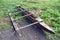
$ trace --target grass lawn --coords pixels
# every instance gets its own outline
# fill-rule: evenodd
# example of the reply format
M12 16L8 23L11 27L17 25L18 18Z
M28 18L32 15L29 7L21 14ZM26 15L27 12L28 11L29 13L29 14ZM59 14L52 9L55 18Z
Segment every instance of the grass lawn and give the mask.
M36 0L0 0L0 21L3 20L4 22L2 22L0 23L0 30L2 28L2 29L8 29L10 26L7 21L8 19L6 17L8 13L8 8L12 13L15 13L16 10L15 7L16 7L16 5L21 5L23 7L28 10L28 9L34 9L34 10L38 10L41 9L43 11L41 15L38 15L40 17L45 20L44 21L46 24L48 24L49 26L52 26L54 29L56 33L56 34L52 36L52 35L50 35L49 33L47 33L48 37L51 39L51 37L54 37L54 38L52 38L53 40L57 40L57 37L60 38L60 0L37 0L37 1ZM19 12L16 12L16 13L19 13ZM5 19L4 18L5 18ZM3 28L2 27L3 27Z

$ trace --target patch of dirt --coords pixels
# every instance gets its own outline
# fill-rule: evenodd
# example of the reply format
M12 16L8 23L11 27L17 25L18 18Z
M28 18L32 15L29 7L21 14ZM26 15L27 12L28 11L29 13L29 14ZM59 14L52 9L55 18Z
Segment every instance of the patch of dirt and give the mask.
M0 30L6 29L6 27L9 28L6 26L10 26L7 24L9 23L9 19L8 18L4 18L0 20Z
M29 12L34 13L38 15L39 13L39 15L42 14L43 11L41 10L31 10L30 8Z

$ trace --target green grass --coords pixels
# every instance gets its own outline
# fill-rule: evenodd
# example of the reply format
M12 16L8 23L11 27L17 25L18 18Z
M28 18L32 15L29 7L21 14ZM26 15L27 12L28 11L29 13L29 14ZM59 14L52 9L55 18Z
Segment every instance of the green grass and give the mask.
M37 15L40 17L42 18L42 20L43 18L46 23L47 24L53 27L56 33L56 36L60 36L60 1L58 0L44 0L46 1L42 0L36 0L38 1L34 0L0 0L0 20L6 16L7 16L8 10L7 12L8 8L13 14L14 12L15 14L16 9L15 10L16 5L20 5L26 9L29 10L27 9L32 9L36 10L40 9L44 11L43 12L41 15ZM3 27L6 28L7 27L8 28L7 24L8 25L7 23L6 26ZM51 17L53 17L52 21L51 18ZM16 12L16 13L20 13L18 12Z
M7 23L4 23L4 24L0 26L0 30L5 30L9 28L11 26Z

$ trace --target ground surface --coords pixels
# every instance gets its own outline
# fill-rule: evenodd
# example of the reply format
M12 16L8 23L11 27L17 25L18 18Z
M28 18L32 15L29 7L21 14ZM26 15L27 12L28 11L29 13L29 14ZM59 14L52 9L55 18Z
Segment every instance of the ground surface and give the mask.
M48 40L48 39L45 34L42 30L34 26L32 26L22 29L19 31L20 35L19 37L18 34L14 32L11 28L5 31L0 31L0 40ZM28 25L28 24L25 20L19 23L21 28L22 25L23 26Z
M48 24L48 25L53 27L56 33L54 36L51 35L51 34L46 35L51 39L51 38L54 37L53 40L57 40L57 37L60 38L60 0L36 0L38 1L34 0L0 0L0 30L6 30L10 28L10 25L8 21L9 21L7 16L8 14L8 10L9 8L10 12L18 14L17 13L21 13L19 12L14 12L18 9L15 9L16 5L20 5L26 9L29 10L29 9L34 10L42 10L43 11L41 15L37 15L40 17L43 19L44 19L45 23ZM22 14L18 15L20 16ZM36 12L35 11L35 13L36 13ZM37 11L37 13L38 13L38 12ZM6 19L6 17L7 17L7 18ZM52 20L51 21L51 19L52 19ZM53 37L51 37L51 36L52 36Z

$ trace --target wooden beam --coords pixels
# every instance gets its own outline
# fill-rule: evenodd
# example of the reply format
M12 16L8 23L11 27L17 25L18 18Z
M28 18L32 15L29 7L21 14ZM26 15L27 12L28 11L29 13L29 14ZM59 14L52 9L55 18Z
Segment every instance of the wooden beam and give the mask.
M41 23L36 24L37 27L41 28L46 31L50 33L55 34L54 30L52 29L47 25L43 22ZM27 18L31 21L33 22L44 21L40 18L39 18L33 14L31 15L30 15L27 17L25 18ZM18 10L20 10L23 14L24 15L25 15L32 14L20 6L17 6Z

